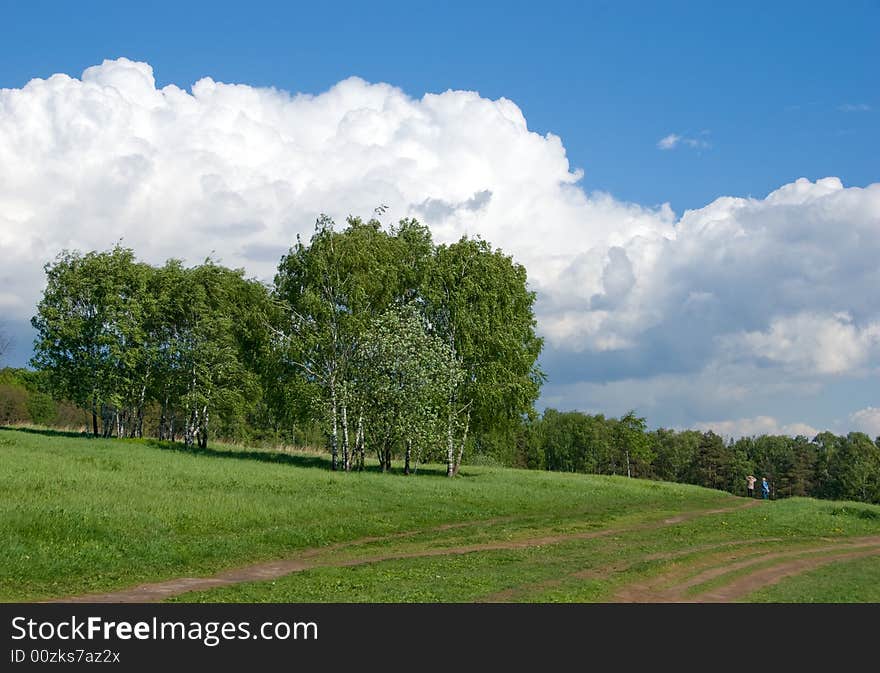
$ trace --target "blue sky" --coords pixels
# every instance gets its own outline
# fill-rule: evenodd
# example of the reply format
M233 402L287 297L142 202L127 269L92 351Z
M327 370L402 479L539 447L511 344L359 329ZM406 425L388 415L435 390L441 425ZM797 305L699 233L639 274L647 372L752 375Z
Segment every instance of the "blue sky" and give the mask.
M439 237L480 232L525 263L539 293L539 322L549 344L542 360L550 378L540 404L617 414L634 407L654 425L711 426L729 432L863 429L880 433L877 373L880 369L880 300L874 300L880 239L878 200L880 133L880 2L863 0L832 8L828 3L564 2L212 3L0 2L6 28L0 54L0 151L0 255L1 307L17 345L9 360L21 365L28 357L26 322L40 276L28 275L62 247L102 246L121 236L154 261L179 251L147 237L160 217L177 242L197 259L206 245L267 278L272 270L264 265L329 202L339 204L338 216L387 198L395 215L422 213L429 198L450 216L429 222ZM284 183L300 197L267 196L257 186ZM144 183L167 210L144 210ZM322 186L308 198L296 191L296 179ZM457 92L427 101L424 93L479 91L478 99ZM264 88L313 95L309 100L272 94ZM278 152L271 138L293 139L288 153ZM74 79L25 87L56 73ZM175 98L161 88L173 84L192 95ZM471 208L472 196L486 192L488 205ZM214 80L191 92L190 87L207 76ZM194 176L190 193L179 175Z
M533 130L561 135L573 165L585 169L585 188L608 190L619 198L649 205L669 201L677 212L702 205L721 194L763 196L777 186L801 177L839 176L846 184L865 185L880 178L876 151L880 144L880 83L878 79L880 2L859 0L833 7L821 2L441 2L304 3L270 2L3 2L4 35L0 65L0 87L19 87L33 77L59 72L76 73L107 58L122 56L151 63L158 83L191 83L208 74L216 80L316 93L351 75L392 83L413 96L450 89L474 89L489 98L507 97L518 103ZM700 151L657 152L656 141L670 133L697 136L704 131L711 148ZM842 106L871 106L875 114L841 110Z

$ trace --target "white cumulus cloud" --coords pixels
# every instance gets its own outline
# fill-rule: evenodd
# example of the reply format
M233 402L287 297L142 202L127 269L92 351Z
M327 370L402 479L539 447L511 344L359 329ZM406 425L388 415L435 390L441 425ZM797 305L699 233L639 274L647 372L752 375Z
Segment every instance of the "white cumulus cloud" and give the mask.
M781 424L776 418L768 416L758 416L751 418L745 418L712 422L703 422L695 424L695 428L704 431L712 431L725 437L732 437L737 438L742 437L764 435L776 435L803 436L811 439L817 435L819 431L808 424L802 423Z
M731 348L740 350L739 357L749 356L792 367L805 372L813 371L819 374L837 374L850 372L865 366L869 359L874 360L880 345L880 322L871 322L861 327L854 324L849 314L822 315L813 313L799 313L792 316L774 318L766 331L747 332L723 338Z
M861 431L873 438L880 436L880 408L872 407L868 407L855 412L850 416L850 420L854 423L856 429Z
M667 204L649 207L586 190L558 135L531 132L521 110L509 99L489 100L472 91L449 91L412 97L392 85L349 78L318 94L302 94L202 79L187 89L174 85L157 88L151 66L122 58L88 68L78 79L62 73L0 92L0 308L10 321L26 322L42 289L42 266L63 248L106 249L120 239L152 263L175 255L195 264L211 253L264 279L272 279L278 259L300 233L307 238L322 211L341 221L349 214L371 215L376 205L387 204L386 222L413 215L429 225L439 242L477 233L524 263L538 298L539 331L548 338L547 362L555 362L555 394L581 390L581 398L593 402L607 383L636 394L644 387L655 401L681 395L698 403L708 389L731 392L789 383L803 388L877 369L880 316L880 184L846 188L838 178L798 179L761 198L724 196L678 217ZM699 144L706 137L669 134L659 145Z
M254 273L270 279L279 257L300 233L308 235L318 214L325 211L341 220L350 213L369 215L379 203L389 205L387 220L414 215L429 223L439 240L451 241L466 233L479 234L513 253L529 268L534 285L566 304L553 288L573 275L583 278L582 295L601 292L605 249L640 235L670 232L674 218L667 205L656 209L621 203L604 194L588 195L577 184L581 173L571 170L560 138L530 132L519 108L508 99L488 100L471 91L449 91L413 99L393 86L349 78L317 96L200 80L187 91L172 85L157 90L151 66L119 58L87 69L79 79L60 74L0 92L0 245L4 260L4 304L23 317L30 312L40 287L41 265L63 248L106 248L121 239L151 261L175 254L197 262L213 250L227 263L244 265Z

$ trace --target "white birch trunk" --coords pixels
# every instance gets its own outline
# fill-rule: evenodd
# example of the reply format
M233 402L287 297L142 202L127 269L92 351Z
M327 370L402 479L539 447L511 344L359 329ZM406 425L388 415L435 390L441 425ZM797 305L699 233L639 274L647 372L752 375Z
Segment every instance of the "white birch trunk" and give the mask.
M365 436L364 429L363 414L361 413L358 418L356 442L358 454L358 470L360 471L364 469L365 463Z
M351 462L347 414L347 404L344 400L341 406L342 420L342 467L344 471L349 471L351 467Z
M467 439L469 426L470 409L467 413L462 437L455 463L453 476L457 474L460 468Z
M453 477L455 472L454 469L454 438L453 425L454 421L453 408L453 401L450 400L449 405L447 431L447 477Z
M331 469L335 472L338 468L338 430L337 407L337 401L335 383L332 378L330 383L331 393L331 420L332 424L331 439Z
M202 408L200 427L199 431L200 433L200 444L201 448L207 448L208 430L209 414L207 404Z

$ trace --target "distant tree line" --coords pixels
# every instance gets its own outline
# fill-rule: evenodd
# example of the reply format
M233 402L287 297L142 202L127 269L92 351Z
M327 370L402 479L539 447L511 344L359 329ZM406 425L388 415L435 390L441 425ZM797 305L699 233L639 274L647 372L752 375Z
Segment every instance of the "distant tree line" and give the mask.
M83 411L71 403L57 400L47 393L46 378L39 372L24 369L4 368L0 370L0 425L31 424L64 428L80 427L85 419Z
M504 436L485 437L478 451L480 455L498 457L500 462L535 469L602 474L614 474L692 484L723 490L740 495L745 494L747 474L769 479L774 497L804 496L880 503L880 436L874 440L859 431L842 436L823 431L812 438L765 435L726 440L712 431L658 429L647 431L644 420L631 412L620 418L548 409L542 415L523 422L517 432Z
M64 252L46 267L47 285L32 322L38 333L32 363L55 398L67 400L88 412L90 433L105 437L154 437L204 448L211 437L241 439L260 432L293 441L317 428L327 437L333 469L362 469L369 451L387 471L395 458L402 460L407 473L426 460L446 462L448 476L457 474L468 444L484 432L510 430L533 408L543 376L536 364L542 343L535 333L534 294L527 287L525 269L481 239L464 238L450 245L434 245L427 227L408 219L385 231L377 220L350 218L342 231L328 217L320 217L308 244L299 240L280 261L273 286L268 286L210 260L190 268L175 259L156 267L137 260L133 250L119 246L105 252Z

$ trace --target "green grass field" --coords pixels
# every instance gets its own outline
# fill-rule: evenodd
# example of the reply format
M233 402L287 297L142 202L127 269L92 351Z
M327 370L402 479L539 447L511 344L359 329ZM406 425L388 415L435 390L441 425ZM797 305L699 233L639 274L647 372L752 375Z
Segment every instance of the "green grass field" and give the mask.
M422 467L416 476L331 473L324 457L222 447L198 453L150 440L96 440L57 433L1 429L0 446L0 601L50 600L123 591L137 585L187 577L226 577L222 584L198 592L178 588L161 598L178 601L649 601L653 600L876 601L880 553L880 506L797 499L760 503L697 487L629 479L466 466L461 477L448 481L439 466ZM294 565L264 581L252 581L247 565L283 559Z

